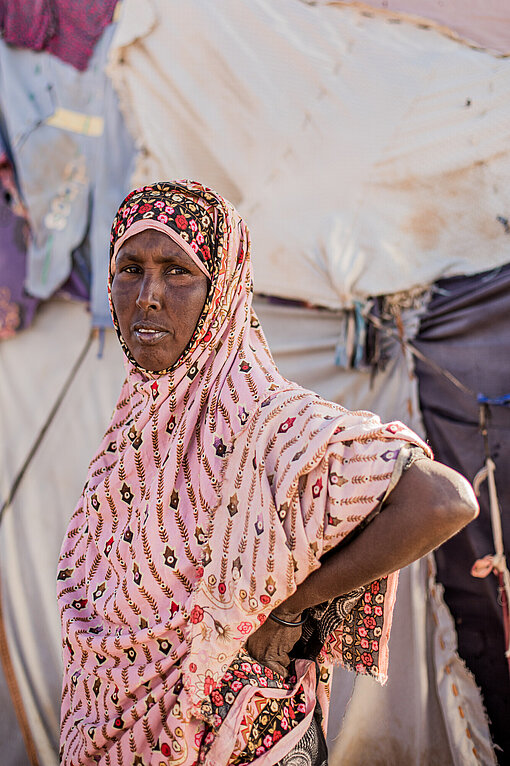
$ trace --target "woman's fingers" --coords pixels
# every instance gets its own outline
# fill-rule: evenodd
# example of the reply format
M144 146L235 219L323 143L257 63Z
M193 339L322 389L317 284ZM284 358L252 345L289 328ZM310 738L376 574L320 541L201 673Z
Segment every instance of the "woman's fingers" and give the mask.
M246 647L249 654L260 663L285 676L287 675L290 659L289 655L294 645L300 636L300 629L281 626L268 619L258 630L249 637Z

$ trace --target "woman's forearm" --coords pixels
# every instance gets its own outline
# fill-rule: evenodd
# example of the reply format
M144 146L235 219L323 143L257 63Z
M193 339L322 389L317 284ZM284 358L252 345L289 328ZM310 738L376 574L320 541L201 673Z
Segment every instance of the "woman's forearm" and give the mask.
M403 475L382 510L357 537L344 547L330 555L321 566L302 583L291 597L277 607L274 613L291 619L297 617L306 608L342 595L405 566L432 550L457 532L477 515L478 506L471 487L464 477L443 465L430 460L419 460Z

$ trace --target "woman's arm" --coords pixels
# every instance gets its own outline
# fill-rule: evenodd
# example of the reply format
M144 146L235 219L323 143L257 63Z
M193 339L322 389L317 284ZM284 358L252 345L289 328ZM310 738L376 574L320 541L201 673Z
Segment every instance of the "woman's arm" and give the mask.
M477 516L478 506L471 486L463 476L440 463L425 459L415 462L402 476L386 502L383 509L351 543L328 556L327 560L302 583L293 595L275 609L275 614L288 621L298 621L304 609L342 595L405 566L437 547ZM260 661L280 672L288 665L288 654L299 636L299 628L286 628L269 619L248 640L247 650Z

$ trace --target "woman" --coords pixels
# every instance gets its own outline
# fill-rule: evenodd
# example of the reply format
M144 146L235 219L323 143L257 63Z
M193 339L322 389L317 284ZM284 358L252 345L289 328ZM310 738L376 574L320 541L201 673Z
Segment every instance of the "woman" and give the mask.
M428 459L430 452L417 436L400 423L384 425L370 413L347 411L284 379L275 367L252 306L249 232L233 206L198 182L158 183L132 192L121 205L112 227L109 285L113 320L126 358L127 377L109 427L88 472L87 481L62 548L59 573L65 671L62 708L61 758L64 765L228 764L325 763L326 755L321 727L326 725L329 666L334 660L384 682L387 668L387 645L398 569L432 549L476 515L476 501L463 478Z

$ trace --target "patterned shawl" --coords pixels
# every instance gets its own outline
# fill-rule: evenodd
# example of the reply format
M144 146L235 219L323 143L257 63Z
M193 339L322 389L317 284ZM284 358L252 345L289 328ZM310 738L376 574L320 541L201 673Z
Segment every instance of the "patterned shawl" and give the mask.
M197 182L159 183L133 191L122 204L112 227L111 254L120 238L140 229L140 220L177 231L210 274L211 287L193 337L179 360L168 370L152 374L138 366L120 337L126 357L127 376L109 427L89 468L86 484L63 543L58 576L65 667L62 710L62 762L68 766L83 764L191 764L200 759L219 766L228 762L244 721L243 712L255 690L270 697L303 695L301 725L269 751L257 750L258 762L275 763L303 733L312 718L315 696L315 665L303 659L296 663L297 687L262 677L244 686L227 683L229 705L220 693L251 632L319 565L320 556L339 543L375 509L387 489L402 444L421 440L400 423L384 425L370 413L350 412L284 379L276 368L251 305L250 239L247 227L231 204ZM323 636L322 663L336 661L384 681L387 668L387 643L397 575L372 584L358 593L331 634Z

